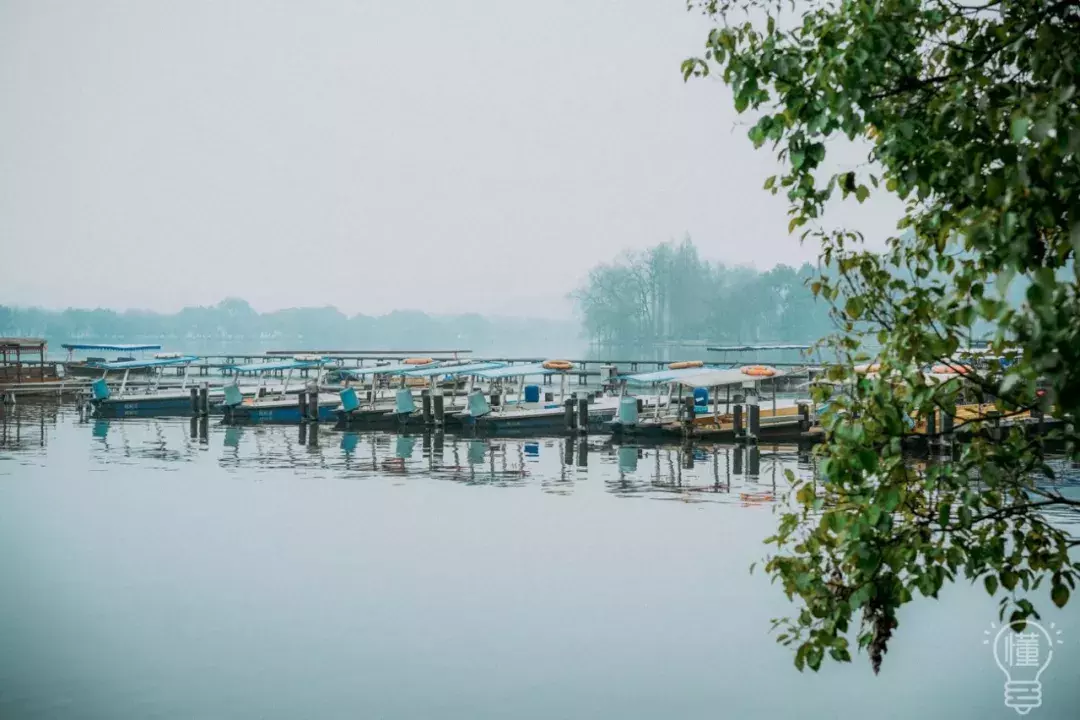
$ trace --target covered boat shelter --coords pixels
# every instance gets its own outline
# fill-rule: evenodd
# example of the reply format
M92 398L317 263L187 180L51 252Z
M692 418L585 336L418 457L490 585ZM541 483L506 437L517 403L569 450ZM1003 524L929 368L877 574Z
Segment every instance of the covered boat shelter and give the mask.
M43 338L24 337L0 337L0 383L41 382L55 379L55 372L46 372L47 341Z

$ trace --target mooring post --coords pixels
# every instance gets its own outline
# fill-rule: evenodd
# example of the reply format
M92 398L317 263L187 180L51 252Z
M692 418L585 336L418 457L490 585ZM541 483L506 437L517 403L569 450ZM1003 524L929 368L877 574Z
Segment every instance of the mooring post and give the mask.
M809 431L810 427L810 414L809 405L805 403L800 403L798 406L798 411L800 418L800 429L803 433Z
M445 416L445 394L436 394L433 399L434 421L436 425L441 426L443 425Z
M307 394L306 390L300 390L297 397L299 413L302 422L306 417L307 409Z
M583 434L587 433L589 429L589 400L587 396L577 398L577 422L579 431Z
M737 445L734 449L734 455L732 463L732 474L738 476L743 474L743 470L745 446L741 445Z
M310 421L315 422L319 421L319 396L317 390L308 392L308 416Z
M683 405L684 405L682 421L683 421L683 430L685 436L692 434L695 417L695 398L691 395L683 398Z
M190 388L191 411L193 416L199 414L199 389L195 387ZM194 439L194 430L192 436Z
M926 417L926 435L929 445L936 445L940 443L940 439L937 434L937 411L934 407Z
M574 398L567 398L564 403L564 411L565 429L570 432L576 430L575 417Z
M760 433L760 406L756 403L748 406L748 433L750 437L756 439Z
M199 390L199 411L201 415L209 415L209 390L208 383L203 382Z
M423 389L421 392L422 418L425 425L430 425L432 422L432 397L429 389Z
M755 445L753 445L748 448L748 476L755 477L760 474L760 449Z
M955 419L955 405L948 408L942 409L941 428L945 438L951 442L954 429Z
M735 404L733 408L733 428L735 437L738 438L742 436L744 431L743 424L743 406L740 404Z

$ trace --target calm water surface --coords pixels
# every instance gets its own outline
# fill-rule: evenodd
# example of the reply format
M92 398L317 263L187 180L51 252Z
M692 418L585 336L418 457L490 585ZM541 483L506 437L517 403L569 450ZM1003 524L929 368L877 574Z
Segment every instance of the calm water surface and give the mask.
M906 611L880 677L873 677L862 655L851 665L800 675L768 634L769 620L792 607L764 576L747 572L774 525L773 498L783 491L783 469L812 473L808 458L793 447L765 446L755 455L726 446L651 448L612 447L603 439L494 440L302 431L295 427L230 428L164 419L81 422L73 408L21 405L0 418L0 718L832 718L1017 717L1002 705L1003 677L983 641L997 608L979 587L953 586L940 601L920 600ZM1043 677L1044 704L1031 718L1080 718L1080 601L1063 611L1044 611L1064 640Z

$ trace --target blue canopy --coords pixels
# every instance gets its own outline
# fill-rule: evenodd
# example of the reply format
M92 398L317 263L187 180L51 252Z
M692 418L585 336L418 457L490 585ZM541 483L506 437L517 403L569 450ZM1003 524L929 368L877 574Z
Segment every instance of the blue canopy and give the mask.
M123 370L170 366L177 365L187 365L199 359L199 356L185 356L144 360L116 361L88 363L87 367L105 370Z
M86 344L71 343L67 344L62 344L61 347L68 350L101 350L123 352L148 351L153 350L160 350L162 346L158 344Z
M543 367L543 363L537 363L533 364L513 365L475 372L475 376L491 379L522 376L545 375L558 374L566 371L553 370Z
M427 366L404 374L414 377L429 377L439 375L444 375L451 376L472 374L478 371L503 367L507 364L500 362L490 361L486 362L478 362L465 364L449 365Z
M675 381L687 376L698 375L717 368L706 366L700 366L698 367L675 369L667 369L651 372L618 376L617 379L626 381L632 384L646 385L655 383Z
M429 365L421 366L400 363L391 365L351 368L340 368L339 372L346 374L353 378L357 378L367 375L383 375L381 374L401 375L410 374L417 371L421 368L428 369L435 367L434 363Z
M262 362L246 364L224 366L225 368L239 373L252 372L265 372L285 370L317 368L327 364L327 360L323 359L321 360L306 360L302 361L294 360L287 360L271 362Z

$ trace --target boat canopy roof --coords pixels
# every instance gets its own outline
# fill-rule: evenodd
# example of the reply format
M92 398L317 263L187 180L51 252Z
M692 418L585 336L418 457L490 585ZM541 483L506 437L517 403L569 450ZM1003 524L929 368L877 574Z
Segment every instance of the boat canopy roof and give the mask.
M253 373L299 369L306 369L320 367L328 363L327 359L324 358L319 360L287 360L268 362L261 362L226 366L226 368L239 373L251 372Z
M737 384L759 380L779 377L785 374L782 370L769 367L773 372L769 375L750 375L743 372L744 368L726 369L715 369L702 372L701 368L697 368L698 372L680 377L676 381L681 385L691 387L713 387Z
M88 363L88 367L105 370L124 370L181 365L187 365L199 359L199 356L187 355L176 357L143 360L117 361Z
M704 366L676 369L665 369L651 372L625 375L621 376L617 379L626 381L631 384L644 385L663 382L671 382L686 376L705 373L717 369Z
M812 345L794 344L764 344L760 345L715 346L706 347L707 351L722 352L741 352L764 351L791 350L807 350L811 349Z
M404 373L412 377L428 377L440 375L452 376L473 374L479 371L504 367L507 363L492 361L484 361L462 364L435 364L426 366Z
M358 378L367 375L404 375L420 369L434 369L435 363L422 366L410 364L398 363L389 365L353 368L339 368L338 371L343 374L347 374L350 378Z
M478 371L474 374L478 377L489 379L497 379L510 377L544 375L561 374L566 373L563 371L545 368L542 363L535 363L531 364L511 365Z
M148 351L153 350L160 350L162 346L159 344L97 344L67 343L60 346L67 350L102 350L122 352Z

